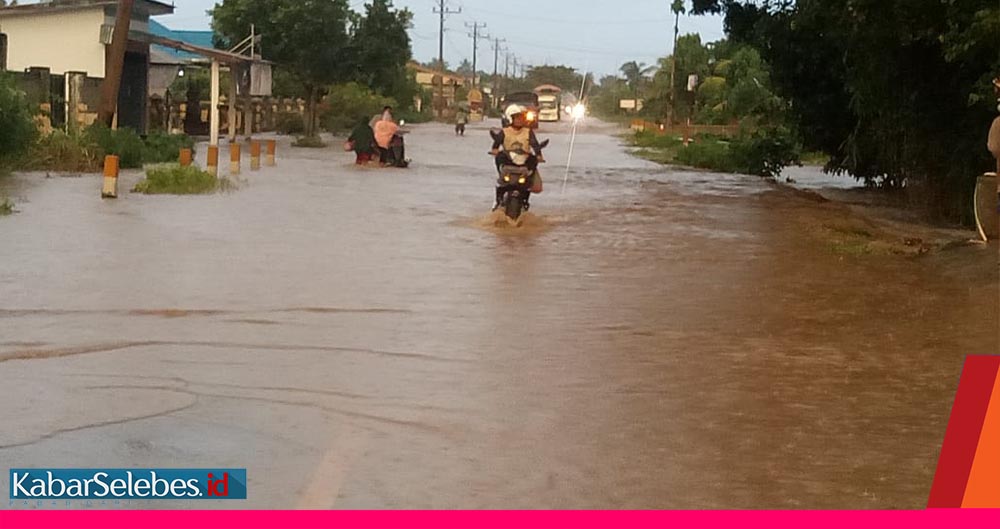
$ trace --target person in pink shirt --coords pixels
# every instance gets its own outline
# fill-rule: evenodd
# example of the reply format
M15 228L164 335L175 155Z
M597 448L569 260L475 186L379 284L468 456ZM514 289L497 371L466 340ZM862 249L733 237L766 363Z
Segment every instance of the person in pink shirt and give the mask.
M393 136L397 134L399 130L399 126L392 121L383 119L376 123L374 130L375 139L379 147L383 149L389 149Z
M380 162L384 165L391 165L397 167L406 167L405 157L402 137L400 133L400 126L391 118L391 107L386 107L383 112L383 117L373 126L375 140L380 152Z

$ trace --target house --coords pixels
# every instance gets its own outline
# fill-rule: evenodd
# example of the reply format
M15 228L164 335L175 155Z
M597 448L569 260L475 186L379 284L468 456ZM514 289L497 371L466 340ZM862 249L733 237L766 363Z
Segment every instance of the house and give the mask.
M118 2L114 0L48 0L38 3L17 5L0 8L0 65L9 71L19 72L35 69L47 70L50 75L82 74L91 78L103 78L105 74L106 48L111 42ZM130 37L127 48L118 105L117 122L119 126L132 128L141 132L146 131L150 49L149 39L150 17L173 14L174 6L155 0L135 0L130 25Z
M456 106L456 95L458 87L463 87L467 85L468 80L463 76L449 72L442 72L422 65L412 60L407 66L415 75L416 82L423 88L426 93L433 94L433 109L440 114L445 110Z

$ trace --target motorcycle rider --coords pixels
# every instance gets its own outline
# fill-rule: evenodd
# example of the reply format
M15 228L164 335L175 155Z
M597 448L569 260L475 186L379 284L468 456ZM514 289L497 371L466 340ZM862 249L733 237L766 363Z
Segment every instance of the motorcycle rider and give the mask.
M511 165L524 166L531 171L533 185L535 178L540 178L538 171L538 164L545 161L541 151L541 146L528 122L526 109L519 107L507 110L511 118L511 124L500 131L492 134L494 141L490 154L495 157L498 174L504 165ZM494 210L499 207L502 196L501 188L497 186ZM529 206L530 192L525 199L526 210ZM521 159L515 161L515 157Z

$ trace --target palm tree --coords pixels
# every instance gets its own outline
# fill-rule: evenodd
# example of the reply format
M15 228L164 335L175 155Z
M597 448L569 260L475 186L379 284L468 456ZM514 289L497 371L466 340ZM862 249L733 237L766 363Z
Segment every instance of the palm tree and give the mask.
M671 10L675 15L674 42L673 46L670 85L671 89L670 98L670 107L668 119L668 124L673 125L673 120L676 92L675 84L676 68L676 56L679 32L679 19L680 15L686 13L686 11L683 0L673 0Z
M656 70L656 66L647 66L646 63L639 63L635 61L631 61L622 65L620 69L629 86L633 91L636 105L635 110L638 112L639 93L642 82L647 76Z

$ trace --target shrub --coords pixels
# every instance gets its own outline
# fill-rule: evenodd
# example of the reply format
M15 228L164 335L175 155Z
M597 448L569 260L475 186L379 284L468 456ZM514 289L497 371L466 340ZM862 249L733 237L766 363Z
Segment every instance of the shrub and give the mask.
M300 138L292 144L294 147L309 148L322 148L327 146L318 136L316 137L304 137Z
M295 112L281 111L276 114L275 119L275 130L280 134L290 135L301 134L305 132L305 121L303 115Z
M29 154L20 165L23 169L34 170L45 170L75 172L91 172L100 170L103 155L102 150L89 136L81 134L69 134L57 130L48 135L43 137L31 147Z
M731 154L730 143L716 139L706 138L692 143L687 147L678 149L676 160L680 163L688 166L722 172L740 172Z
M781 128L768 128L757 130L751 133L745 132L730 142L714 137L701 135L689 147L678 149L676 160L682 164L715 171L746 174L767 177L777 177L787 165L800 164L801 151L799 145L789 130Z
M7 165L18 159L28 150L38 133L29 104L23 93L17 89L11 77L0 73L0 165Z
M148 194L174 194L178 195L193 194L204 194L213 192L219 189L220 185L219 179L195 166L181 166L177 164L159 164L147 168L146 178L138 183L132 191Z
M368 88L357 83L352 82L331 86L324 102L325 111L320 115L320 122L325 130L334 133L349 131L361 122L366 121L379 112L386 106L395 106L395 100L374 93Z
M8 197L4 196L0 198L0 216L12 215L15 211L14 204Z
M145 145L141 138L131 129L122 129L112 130L100 123L96 123L88 128L84 134L84 141L93 141L100 149L101 157L108 155L115 155L119 157L119 167L124 168L141 168L144 161Z
M785 167L795 164L801 165L801 149L793 134L788 129L781 127L761 128L749 134L744 134L733 144L732 153L734 163L740 172L765 177L777 177Z
M145 145L142 162L146 164L153 163L163 163L174 162L178 160L181 148L194 149L194 140L188 136L176 134L155 133L147 136L144 141Z

